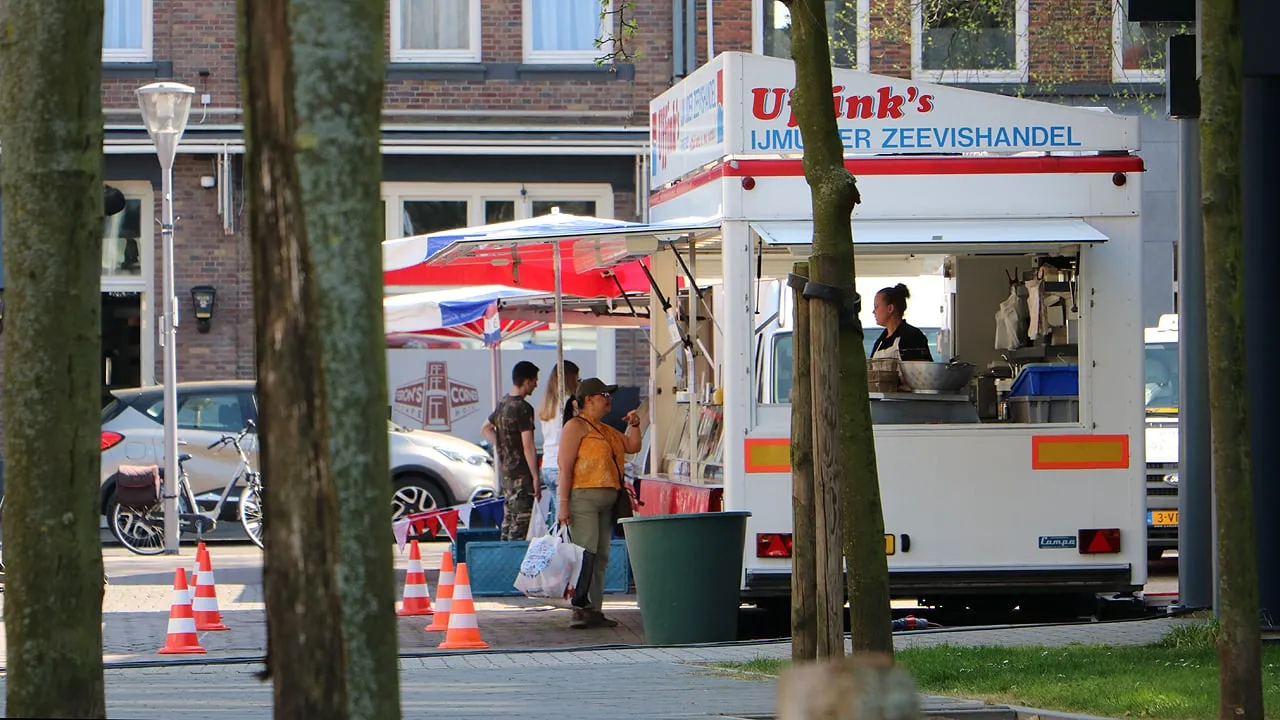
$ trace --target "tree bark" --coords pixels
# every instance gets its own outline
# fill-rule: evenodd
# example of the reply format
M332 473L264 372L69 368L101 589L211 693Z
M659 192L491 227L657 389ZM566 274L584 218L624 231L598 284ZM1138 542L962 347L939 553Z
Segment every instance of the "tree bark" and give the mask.
M312 274L302 193L294 155L298 128L294 102L294 75L290 39L289 0L239 0L241 66L245 100L246 156L246 190L253 261L258 391L261 410L261 465L271 498L266 502L264 580L268 631L267 670L273 681L274 715L279 718L345 718L347 714L346 656L335 572L338 533L336 493L330 470L326 401L316 284Z
M5 332L3 392L7 486L4 560L7 568L4 615L7 644L7 717L105 718L101 622L103 569L99 532L101 356L100 259L103 221L103 174L101 93L102 0L6 0L0 7L0 143L5 151L0 176L5 232Z
M829 300L815 300L810 304L814 398L835 398L815 406L814 422L817 488L828 478L839 490L853 650L892 653L887 561L884 550L884 531L861 332L850 324L839 324L840 307ZM832 74L823 0L789 0L797 84L790 101L804 144L803 168L811 190L814 236L811 263L814 282L839 288L847 295L853 294L855 269L851 217L859 198L855 179L844 166L843 149L831 103Z
M293 50L297 62L296 99L299 122L295 136L309 248L316 281L329 436L329 461L339 505L337 586L342 608L342 632L347 658L347 696L351 718L382 720L401 716L392 545L377 539L388 537L391 490L387 438L387 393L382 282L380 187L381 181L380 125L384 70L382 0L292 0Z
M1220 574L1220 625L1217 643L1220 671L1220 719L1263 718L1260 643L1260 626L1247 393L1245 357L1246 343L1241 167L1243 58L1239 8L1237 0L1203 0L1201 23L1203 72L1201 82L1201 161L1207 309L1209 376L1218 555Z
M790 451L793 503L793 533L791 603L792 656L795 663L815 660L819 655L819 638L824 637L823 619L818 616L818 577L815 488L813 458L812 396L810 361L809 310L808 301L799 290L793 290L794 305L793 309L794 327L792 334L793 366L791 397L791 426ZM793 273L801 279L809 276L808 263L795 263ZM842 629L842 621L837 613L837 629Z

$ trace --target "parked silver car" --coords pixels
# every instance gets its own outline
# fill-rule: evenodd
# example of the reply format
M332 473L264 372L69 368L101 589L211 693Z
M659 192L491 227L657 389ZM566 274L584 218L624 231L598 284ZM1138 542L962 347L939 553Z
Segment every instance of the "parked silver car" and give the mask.
M392 517L492 496L497 493L497 481L491 457L477 445L440 433L407 429L389 422L390 477L393 484ZM178 383L177 395L179 440L186 442L181 451L193 457L185 464L193 492L199 500L202 494L221 492L240 461L235 452L224 446L211 450L207 447L225 434L239 433L251 419L257 422L258 410L254 380ZM164 455L163 418L163 388L158 386L111 390L113 398L102 410L101 509L106 513L114 492L112 476L121 464L159 464ZM246 448L255 469L261 469L257 460L258 438L255 432L246 437ZM224 517L234 517L237 508L233 505L223 511ZM264 483L270 487L271 479L264 476Z

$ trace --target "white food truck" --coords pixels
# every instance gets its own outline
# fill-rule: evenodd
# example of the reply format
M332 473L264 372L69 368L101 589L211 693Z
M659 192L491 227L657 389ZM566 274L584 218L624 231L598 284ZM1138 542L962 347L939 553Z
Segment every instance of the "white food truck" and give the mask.
M937 325L932 360L971 363L975 377L964 388L871 393L892 595L928 604L987 610L1078 607L1093 602L1096 594L1134 592L1146 582L1140 203L1143 167L1137 118L836 69L831 103L862 198L853 218L859 288L876 287L875 278L922 278L943 289L928 307L905 314ZM778 346L792 325L784 280L795 262L809 256L812 236L810 194L801 166L802 143L787 101L795 80L793 62L726 52L651 102L650 219L654 224L709 216L718 229L666 237L650 263L662 293L678 300L683 344L670 323L654 322L650 473L642 481L642 495L654 501L642 513L719 509L751 511L744 551L743 595L746 600L781 601L791 592L790 358ZM997 317L1003 302L1020 292L1025 302L1022 336L998 348ZM690 278L705 292L689 296Z

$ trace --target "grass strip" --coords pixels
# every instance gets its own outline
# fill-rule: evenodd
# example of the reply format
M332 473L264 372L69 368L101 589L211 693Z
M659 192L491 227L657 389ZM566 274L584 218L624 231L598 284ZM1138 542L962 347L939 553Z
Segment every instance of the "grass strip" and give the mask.
M1218 666L1214 644L1216 626L1210 622L1176 627L1158 644L1136 647L1070 645L1063 647L966 647L949 645L898 650L897 662L914 676L919 692L1052 710L1117 718L1150 718L1156 720L1201 720L1217 716ZM1262 661L1264 700L1268 717L1280 717L1280 647L1264 646ZM723 666L750 673L777 675L786 669L790 661L762 658Z

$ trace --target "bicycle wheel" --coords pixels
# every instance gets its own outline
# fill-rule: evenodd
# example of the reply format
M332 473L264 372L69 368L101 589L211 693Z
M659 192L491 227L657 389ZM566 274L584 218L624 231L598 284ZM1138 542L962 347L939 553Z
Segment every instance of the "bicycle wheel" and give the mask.
M264 493L260 478L257 473L253 473L239 496L239 510L240 520L246 534L253 543L260 548L264 548L263 533L263 499Z
M113 498L108 516L111 529L116 538L129 550L140 555L158 555L165 550L164 536L164 519L163 508L159 503L144 509L134 509L122 505Z

